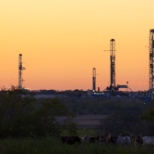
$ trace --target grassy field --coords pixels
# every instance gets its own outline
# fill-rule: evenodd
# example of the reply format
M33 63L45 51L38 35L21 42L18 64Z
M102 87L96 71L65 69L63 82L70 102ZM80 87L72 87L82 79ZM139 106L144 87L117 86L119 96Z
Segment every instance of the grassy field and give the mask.
M150 147L136 146L132 145L128 147L121 146L115 145L98 144L82 143L79 145L66 145L61 143L60 139L47 138L35 139L28 138L26 139L12 139L0 140L0 154L154 154L154 147Z

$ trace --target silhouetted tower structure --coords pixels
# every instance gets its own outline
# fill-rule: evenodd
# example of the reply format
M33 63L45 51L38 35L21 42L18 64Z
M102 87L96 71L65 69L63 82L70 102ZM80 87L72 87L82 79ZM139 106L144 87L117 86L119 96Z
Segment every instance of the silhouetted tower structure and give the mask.
M154 29L152 29L150 30L149 41L149 90L150 90L154 89Z
M111 90L114 89L115 89L116 85L115 70L115 41L116 40L112 39L110 41L110 86Z
M92 83L92 87L93 91L96 91L96 68L93 68Z
M19 71L18 80L19 78L18 83L18 89L22 89L23 87L22 86L23 80L22 75L22 71L25 69L22 65L22 54L19 54L19 64L18 69Z

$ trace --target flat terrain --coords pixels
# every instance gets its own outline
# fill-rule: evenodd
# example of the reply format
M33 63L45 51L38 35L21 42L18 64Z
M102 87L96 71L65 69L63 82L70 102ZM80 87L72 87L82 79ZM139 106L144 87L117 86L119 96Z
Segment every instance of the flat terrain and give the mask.
M106 117L107 119L107 115L77 115L76 117L72 118L72 122L75 122L78 126L80 128L95 128L99 126L101 120L105 119ZM67 117L57 117L56 120L60 123L62 124L66 118Z
M122 146L110 144L101 144L93 143L95 144L89 143L84 143L73 145L63 144L59 138L55 138L51 137L52 138L47 137L49 138L40 138L36 139L30 138L15 139L11 138L3 140L0 140L0 154L154 154L154 148L150 146L136 146L132 145L128 146Z

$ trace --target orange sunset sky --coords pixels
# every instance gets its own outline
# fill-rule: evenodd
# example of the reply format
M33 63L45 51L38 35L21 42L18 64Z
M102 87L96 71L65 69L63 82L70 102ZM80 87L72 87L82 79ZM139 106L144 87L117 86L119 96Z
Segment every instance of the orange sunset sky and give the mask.
M19 53L23 53L23 65L26 69L23 73L23 86L32 90L41 89L69 90L80 89L86 90L92 88L92 70L95 66L97 74L97 87L99 86L102 91L109 85L110 75L109 57L110 55L109 51L103 51L110 49L110 39L114 38L116 42L116 84L126 84L127 80L129 83L129 87L133 90L147 90L149 86L148 78L149 76L148 62L149 50L149 30L154 28L154 0L0 0L0 87L10 88L11 85L18 86L18 57Z

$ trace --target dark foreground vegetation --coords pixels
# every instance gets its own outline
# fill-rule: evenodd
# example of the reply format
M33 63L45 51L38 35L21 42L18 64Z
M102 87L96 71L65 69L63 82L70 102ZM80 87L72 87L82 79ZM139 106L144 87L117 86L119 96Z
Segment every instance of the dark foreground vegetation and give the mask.
M7 91L3 90L0 93L0 154L31 154L35 153L40 154L51 154L49 153L58 154L69 153L73 154L80 153L80 154L85 153L92 154L90 153L98 154L96 153L119 154L125 153L131 154L154 153L154 147L138 146L134 146L133 143L129 147L105 144L97 144L83 143L76 145L71 145L63 144L60 138L63 135L75 135L82 137L85 135L91 136L98 135L110 134L117 135L128 135L132 137L136 135L143 135L154 136L154 107L153 102L144 103L143 101L135 99L101 99L85 98L81 99L77 98L66 98L40 99L36 99L31 95L26 95L26 93L13 88ZM86 115L88 114L93 115L107 115L107 118L101 121L99 126L94 129L84 128L79 128L78 125L72 122L72 118L77 115L81 115ZM61 116L66 117L63 124L59 124L56 120L57 116Z
M140 146L136 146L132 145L125 147L126 146L112 145L95 144L85 143L77 145L72 145L62 144L62 143L59 139L55 138L47 138L35 139L27 138L25 139L21 139L15 140L17 139L11 139L1 140L0 143L0 153L3 154L86 154L84 153L91 154L153 154L154 152L154 147Z

